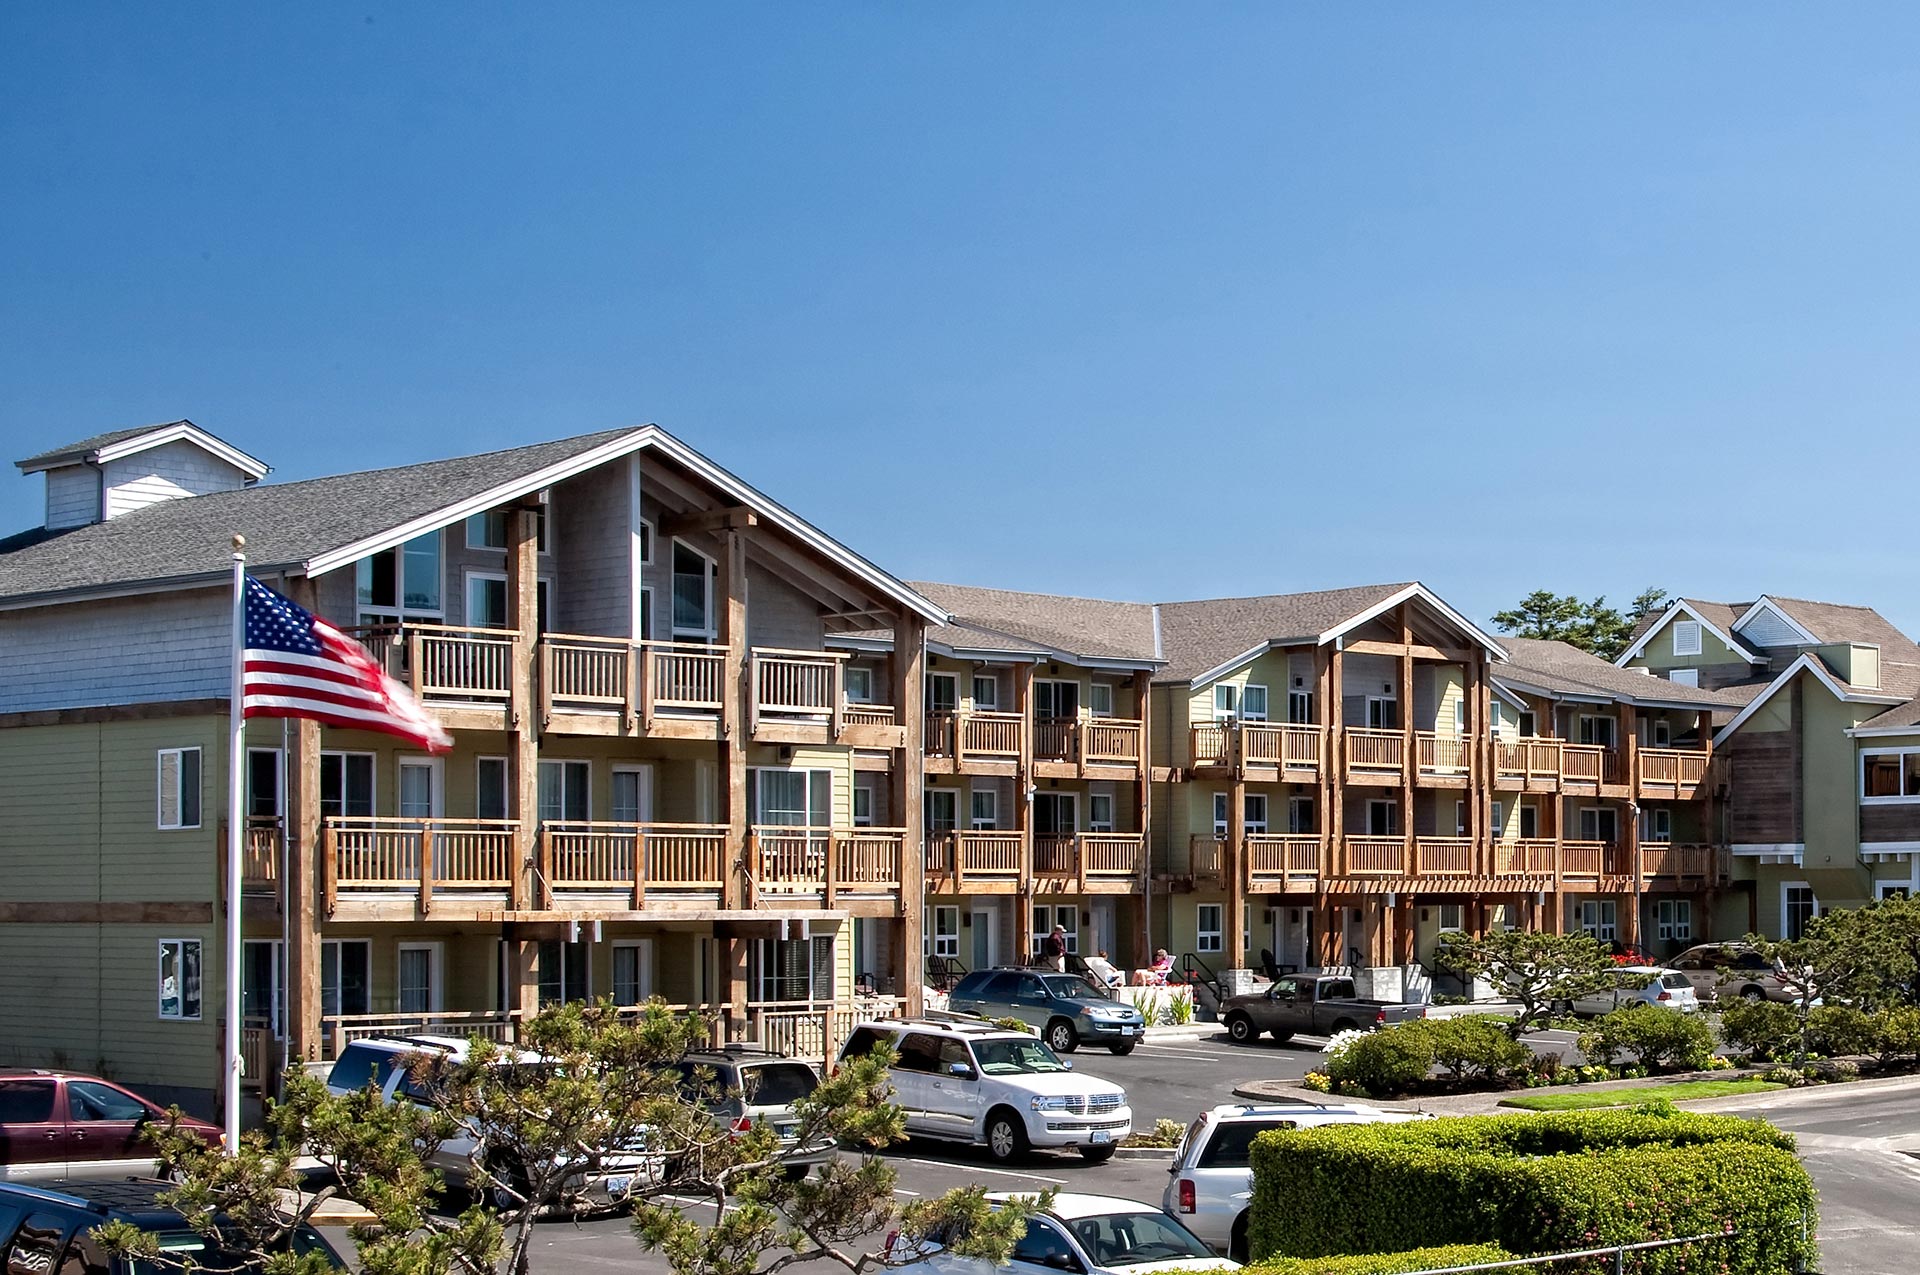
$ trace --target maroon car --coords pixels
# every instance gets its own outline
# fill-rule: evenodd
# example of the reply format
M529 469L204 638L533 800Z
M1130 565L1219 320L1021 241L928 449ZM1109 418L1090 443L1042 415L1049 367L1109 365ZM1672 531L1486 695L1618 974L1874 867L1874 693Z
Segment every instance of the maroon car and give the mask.
M165 1123L165 1109L119 1085L91 1075L54 1070L0 1068L0 1175L8 1178L49 1177L106 1172L151 1174L156 1166L149 1130ZM215 1146L224 1141L221 1129L206 1122L183 1117L185 1126Z

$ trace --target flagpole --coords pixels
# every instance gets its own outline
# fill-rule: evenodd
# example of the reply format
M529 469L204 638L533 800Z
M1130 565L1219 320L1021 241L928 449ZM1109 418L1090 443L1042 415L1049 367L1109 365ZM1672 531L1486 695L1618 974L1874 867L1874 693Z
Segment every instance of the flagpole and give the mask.
M226 1153L237 1156L239 1146L243 1028L242 1023L242 881L244 748L245 538L237 533L232 538L231 682L230 687L226 887L224 1098Z

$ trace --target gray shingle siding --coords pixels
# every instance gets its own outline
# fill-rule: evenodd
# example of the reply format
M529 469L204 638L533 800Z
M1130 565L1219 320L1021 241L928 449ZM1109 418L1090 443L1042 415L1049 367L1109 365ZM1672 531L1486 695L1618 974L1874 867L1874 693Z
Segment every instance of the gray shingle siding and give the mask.
M4 677L0 677L0 712L224 697L229 692L231 611L227 589L176 592L102 601L83 609L60 607L0 612L0 648L7 652Z

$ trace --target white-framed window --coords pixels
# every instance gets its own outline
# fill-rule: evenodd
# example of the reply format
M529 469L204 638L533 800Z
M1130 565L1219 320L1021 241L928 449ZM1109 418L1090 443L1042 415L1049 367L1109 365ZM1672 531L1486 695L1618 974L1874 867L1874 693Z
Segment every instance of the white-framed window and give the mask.
M1614 807L1581 807L1578 812L1579 840L1610 843L1618 840L1618 815Z
M1463 800L1455 800L1455 837L1467 837L1469 833L1469 814L1468 803Z
M1398 701L1394 696L1366 696L1367 726L1372 729L1388 730L1399 729L1400 723Z
M1231 684L1218 684L1213 687L1213 716L1216 721L1223 721L1231 719L1236 716L1238 701L1238 688Z
M926 711L930 713L952 713L958 710L957 676L950 673L927 673L925 680Z
M1294 724L1311 724L1314 720L1314 697L1312 692L1303 690L1289 690L1287 700L1287 722Z
M396 971L396 1004L399 1012L409 1014L435 1013L442 1009L443 981L443 944L439 942L404 942L399 944Z
M537 768L537 816L542 823L553 821L583 821L591 818L590 807L591 765L587 760L558 759L540 759Z
M321 942L321 1011L323 1016L366 1014L371 1012L371 943L364 939L326 939Z
M1590 899L1575 901L1574 906L1575 928L1602 942L1611 942L1617 938L1617 908L1614 900L1601 900Z
M1465 735L1468 730L1468 700L1464 693L1454 699L1454 734L1459 735Z
M1692 936L1691 920L1692 916L1691 901L1683 899L1659 899L1655 905L1655 922L1656 938L1665 941L1690 941Z
M1245 793L1243 815L1246 832L1265 834L1268 830L1268 798L1264 793Z
M442 817L444 813L444 770L441 758L419 756L401 756L396 759L397 773L397 815L407 819L429 819Z
M1663 749L1671 747L1672 733L1671 723L1663 718L1652 719L1649 725L1649 743L1652 748Z
M464 572L465 625L473 628L511 629L513 618L509 609L508 581L505 572L469 569ZM551 583L546 577L536 580L536 627L541 633L549 630Z
M1034 717L1037 721L1060 720L1073 720L1079 716L1080 682L1048 679L1034 681Z
M1702 632L1700 622L1691 620L1676 620L1672 629L1673 654L1677 657L1700 655L1702 650Z
M1595 745L1611 749L1617 746L1617 723L1615 717L1600 715L1581 715L1578 720L1579 742L1584 745Z
M1438 929L1443 932L1461 932L1464 927L1464 907L1460 904L1442 904L1437 907Z
M1088 816L1087 831L1093 833L1112 833L1115 829L1115 810L1113 793L1104 792L1090 792L1088 799Z
M970 827L974 830L993 830L998 828L998 791L993 788L976 787L970 791Z
M202 1015L202 940L195 938L163 938L158 941L158 1018L171 1021L198 1021Z
M1898 749L1883 748L1861 750L1860 783L1861 804L1898 804L1920 801L1920 749Z
M845 692L847 700L852 703L868 704L873 702L873 670L869 667L854 665L847 665L844 672Z
M712 642L717 634L714 598L717 580L717 564L714 560L680 539L674 539L672 547L672 633L675 640Z
M1490 835L1492 839L1499 840L1505 836L1504 803L1500 801L1493 801L1490 807Z
M1288 824L1287 831L1291 834L1313 834L1318 832L1315 811L1315 801L1313 797L1295 796L1288 799Z
M322 815L328 817L369 817L373 815L375 803L375 757L373 753L323 751L320 758L320 805Z
M1677 685L1697 688L1699 684L1699 670L1694 668L1680 669L1669 670L1668 677L1671 682Z
M1215 792L1212 796L1212 810L1214 835L1217 840L1228 837L1230 824L1230 795L1225 792Z
M624 824L648 823L653 817L654 770L650 765L620 765L613 768L610 775L611 818L614 822Z
M875 821L873 816L875 792L873 780L864 778L856 778L851 791L852 819L854 827L871 827Z
M1035 905L1032 910L1033 926L1033 950L1036 955L1042 951L1042 945L1056 924L1063 929L1066 951L1070 954L1078 954L1079 908L1075 905Z
M509 548L509 521L513 510L503 508L469 516L465 524L466 546L471 549L505 550ZM538 551L542 553L548 552L546 508L542 506L535 510L536 539Z
M750 768L748 789L750 824L768 826L803 826L824 827L832 824L832 771L824 769Z
M924 793L923 804L923 819L926 831L934 833L955 831L958 825L958 793L953 789L927 788Z
M1820 904L1811 886L1803 882L1790 882L1782 884L1781 937L1789 941L1803 938L1809 922L1820 914Z
M959 907L949 905L939 905L932 908L931 955L943 957L957 957L959 953Z
M194 747L157 750L157 828L164 830L192 829L201 827L201 748Z
M284 814L284 769L281 751L276 748L248 748L247 753L247 780L245 813L249 819L278 819Z
M997 676L986 673L975 673L971 680L972 703L975 711L984 712L997 711L999 701L998 696L999 684Z
M640 630L638 637L643 642L652 640L654 608L653 603L653 588L644 584L639 590L640 600Z
M1251 722L1265 722L1268 716L1268 695L1266 686L1257 684L1248 684L1242 688L1240 702L1240 716L1243 720Z
M1094 681L1089 684L1088 693L1089 714L1094 717L1112 717L1114 713L1114 686L1110 683Z
M508 758L498 756L482 756L475 759L475 818L487 820L506 820L511 806Z
M634 533L639 540L640 550L640 564L644 567L653 565L655 560L654 546L656 533L654 525L650 520L642 519L636 523Z
M1522 710L1517 714L1516 733L1523 738L1536 737L1537 721L1535 713L1530 710Z
M1373 799L1366 803L1367 835L1373 837L1390 837L1400 835L1400 814L1398 801Z
M1488 722L1490 733L1499 734L1503 725L1503 703L1498 698L1489 699L1489 707Z
M1642 842L1659 843L1667 843L1672 841L1672 808L1661 806L1642 807L1640 814L1640 834Z
M589 964L589 944L579 941L546 940L539 942L536 953L539 1003L541 1007L590 999L591 994L591 978Z
M804 938L759 940L754 949L755 999L762 1002L831 1002L834 998L833 938L824 934Z
M442 596L443 575L441 531L435 529L394 548L370 555L356 562L356 597L360 624L394 623L409 618L439 618L444 614Z
M1912 887L1909 883L1881 882L1878 886L1876 897L1880 900L1896 899L1903 899L1911 897L1913 892Z
M636 1005L648 999L654 993L654 944L652 939L615 940L611 954L611 993L617 1005L624 1006Z
M1224 910L1222 905L1217 903L1202 903L1196 905L1196 932L1195 951L1202 954L1223 952L1224 948L1223 921Z

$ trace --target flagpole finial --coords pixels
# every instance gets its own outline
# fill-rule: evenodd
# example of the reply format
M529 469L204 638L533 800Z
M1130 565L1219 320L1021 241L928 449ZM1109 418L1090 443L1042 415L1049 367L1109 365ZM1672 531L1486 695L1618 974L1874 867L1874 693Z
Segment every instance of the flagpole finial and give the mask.
M233 549L237 552L244 550L246 543L245 536L237 533L231 537Z

